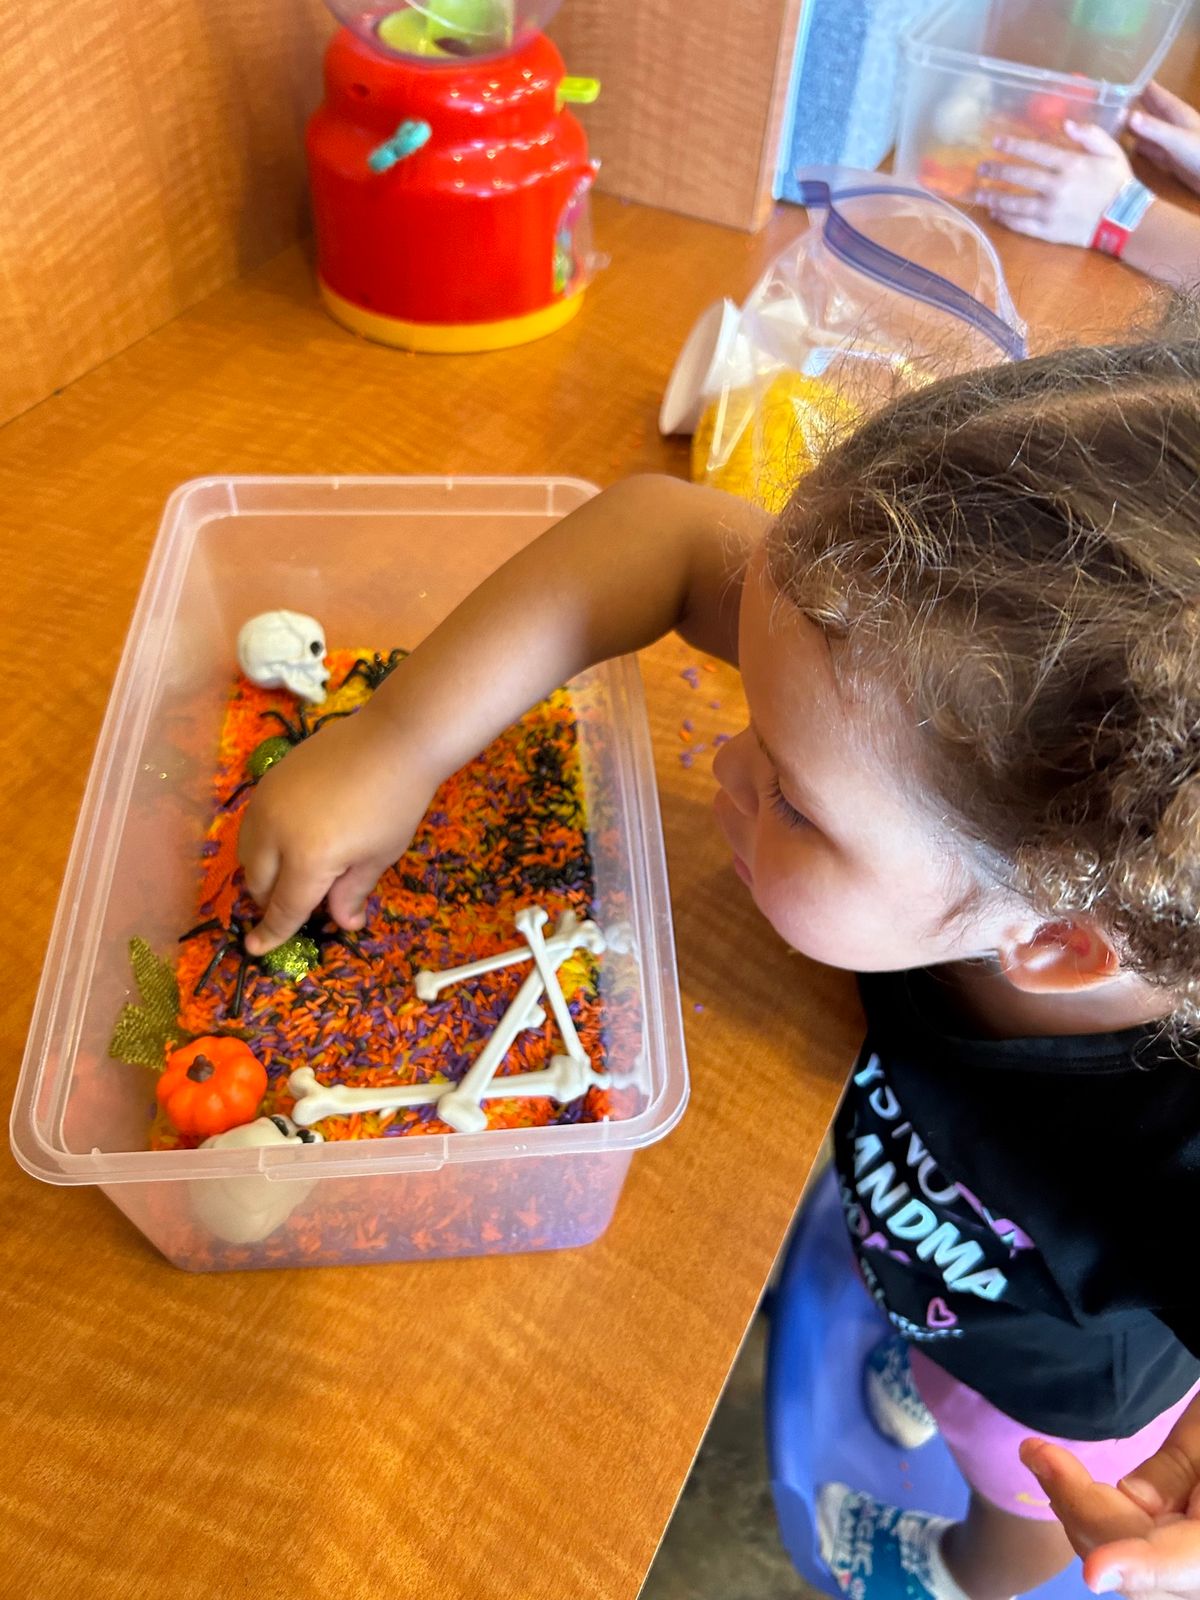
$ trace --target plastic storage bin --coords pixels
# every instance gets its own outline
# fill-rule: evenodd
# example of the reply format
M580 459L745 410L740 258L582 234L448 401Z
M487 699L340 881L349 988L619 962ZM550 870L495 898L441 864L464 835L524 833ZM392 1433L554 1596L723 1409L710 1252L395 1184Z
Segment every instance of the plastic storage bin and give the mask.
M579 736L595 870L595 917L622 934L600 962L602 994L621 994L608 1021L607 1056L613 1071L638 1074L638 1107L628 1120L468 1134L262 1148L151 1152L145 1148L153 1091L151 1074L106 1058L113 1021L130 988L127 941L136 932L165 950L192 918L198 843L205 824L215 748L242 620L279 605L318 615L334 644L417 643L488 573L596 491L571 480L230 478L193 481L168 503L102 729L63 886L13 1111L12 1148L27 1172L55 1184L96 1184L173 1263L191 1270L342 1263L559 1248L593 1241L609 1223L634 1151L664 1136L683 1113L688 1091L662 836L640 680L632 658L606 663L571 686L600 709L599 733L581 718ZM231 1209L267 1218L267 1236L242 1245L204 1219Z
M912 29L905 42L905 77L894 170L951 199L966 199L976 186L976 165L993 154L992 139L1001 132L1069 145L1063 120L1098 124L1114 134L1122 127L1129 107L1159 66L1180 28L1190 0L948 0Z

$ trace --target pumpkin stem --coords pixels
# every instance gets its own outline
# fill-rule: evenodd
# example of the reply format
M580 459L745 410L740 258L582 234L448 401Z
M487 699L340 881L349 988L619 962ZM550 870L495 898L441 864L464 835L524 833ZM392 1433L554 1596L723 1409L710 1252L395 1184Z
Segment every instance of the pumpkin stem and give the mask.
M215 1069L213 1064L204 1054L198 1054L189 1066L186 1074L189 1079L197 1083L204 1082L213 1076Z

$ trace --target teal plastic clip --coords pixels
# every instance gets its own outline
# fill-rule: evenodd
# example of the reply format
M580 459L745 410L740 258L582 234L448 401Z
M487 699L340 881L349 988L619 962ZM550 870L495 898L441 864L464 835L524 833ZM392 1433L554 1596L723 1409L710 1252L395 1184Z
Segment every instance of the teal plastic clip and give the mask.
M367 164L374 173L384 173L423 147L429 140L432 134L431 126L423 120L406 120L400 124L391 138L373 149L367 157Z

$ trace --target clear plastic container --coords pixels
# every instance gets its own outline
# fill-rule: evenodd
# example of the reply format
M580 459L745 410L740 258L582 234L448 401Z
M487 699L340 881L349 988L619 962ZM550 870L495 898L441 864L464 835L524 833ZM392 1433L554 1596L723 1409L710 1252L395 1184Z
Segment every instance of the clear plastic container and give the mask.
M1098 124L1114 135L1123 126L1129 108L1158 68L1180 29L1190 0L948 0L917 25L905 39L905 73L895 160L896 173L950 199L965 200L976 186L977 163L993 154L993 137L1003 132L1069 146L1063 121Z
M640 678L633 658L607 663L571 685L600 711L599 735L581 718L579 738L595 873L595 917L622 934L600 960L601 996L620 995L607 1021L607 1065L637 1076L637 1108L627 1120L415 1138L152 1153L146 1146L153 1090L150 1072L108 1060L107 1044L119 1007L131 995L127 943L135 932L165 950L193 917L198 846L206 823L216 743L242 621L278 605L317 615L333 643L417 643L490 571L596 492L589 484L563 479L212 478L181 486L167 506L102 729L65 878L13 1109L12 1148L27 1172L54 1184L96 1184L173 1263L190 1270L328 1264L559 1248L591 1242L609 1223L634 1151L663 1137L682 1116L688 1091L661 826Z
M426 63L462 64L463 59L486 59L519 47L550 21L562 0L397 0L393 5L377 0L325 0L334 16L372 47L387 55L405 56Z

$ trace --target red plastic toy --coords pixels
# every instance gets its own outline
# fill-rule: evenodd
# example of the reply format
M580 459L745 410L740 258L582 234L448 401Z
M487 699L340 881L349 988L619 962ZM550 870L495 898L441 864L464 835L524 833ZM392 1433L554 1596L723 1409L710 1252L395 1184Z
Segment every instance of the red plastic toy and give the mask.
M594 98L599 87L589 80L567 79L559 52L538 29L558 0L435 0L366 11L329 0L344 24L326 51L324 102L309 122L307 145L316 226L320 290L335 319L368 338L417 350L454 352L500 348L540 337L563 325L577 312L592 266L588 195L594 176L583 129L565 104Z

